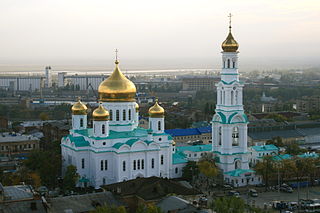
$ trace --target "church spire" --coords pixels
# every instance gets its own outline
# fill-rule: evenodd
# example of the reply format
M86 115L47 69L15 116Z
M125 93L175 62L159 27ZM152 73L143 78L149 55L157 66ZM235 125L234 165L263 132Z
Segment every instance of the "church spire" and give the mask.
M224 52L236 52L238 50L239 46L239 45L234 38L231 32L231 22L232 14L230 13L228 17L229 17L229 33L226 39L222 44L222 48Z

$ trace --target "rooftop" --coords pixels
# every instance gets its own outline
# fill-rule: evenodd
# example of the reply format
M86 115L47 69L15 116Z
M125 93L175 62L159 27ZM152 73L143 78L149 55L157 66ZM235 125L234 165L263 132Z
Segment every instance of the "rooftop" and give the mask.
M212 132L212 128L211 126L208 126L204 127L195 128L181 129L169 129L164 131L174 137L179 136L183 136L198 135L206 133L210 133Z
M276 146L272 144L268 144L270 145L255 146L252 146L253 149L258 152L267 151L278 151L279 148Z
M31 135L23 135L19 133L14 133L4 132L6 133L1 133L0 136L0 143L3 142L19 142L24 141L39 140L39 139Z
M226 172L224 173L230 176L236 177L240 177L242 174L251 173L249 174L254 173L256 173L252 170L248 169L235 169L237 170L228 171L230 172Z

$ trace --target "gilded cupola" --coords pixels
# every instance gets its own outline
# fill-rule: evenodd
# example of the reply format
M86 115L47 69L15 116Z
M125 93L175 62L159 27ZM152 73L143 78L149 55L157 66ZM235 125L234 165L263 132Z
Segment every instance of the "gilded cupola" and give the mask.
M93 111L92 116L94 121L105 121L109 119L109 112L105 109L101 103L100 103L98 108L97 108Z
M229 33L226 39L225 40L222 44L222 48L224 52L236 52L238 50L239 46L239 45L235 39L234 38L231 32L231 13L229 16L230 19L229 24Z
M71 111L72 109L72 114L75 115L86 115L87 113L87 106L80 101L80 98L78 98L78 101L72 106Z
M160 118L165 116L164 115L165 111L163 107L162 107L158 104L158 100L156 100L155 104L151 107L150 107L148 112L150 117Z
M136 92L136 88L133 82L126 78L126 77L120 70L119 66L119 62L120 61L116 60L115 63L116 66L113 72L110 77L109 77L100 84L98 90L100 101L107 102L131 102L135 101Z
M137 113L139 110L139 106L137 102L135 105L135 109Z

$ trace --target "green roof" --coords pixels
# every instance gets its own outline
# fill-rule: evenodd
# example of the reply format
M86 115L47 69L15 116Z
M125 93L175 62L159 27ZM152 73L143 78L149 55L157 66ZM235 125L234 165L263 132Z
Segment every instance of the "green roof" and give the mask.
M173 155L172 157L173 161L173 164L179 164L186 163L189 161L185 159L186 157L184 153L176 151Z
M195 152L210 151L212 150L212 144L205 144L207 145L202 145L186 146L178 146L177 145L176 150L181 152L188 151Z
M318 158L319 156L320 155L314 152L306 152L308 153L304 153L300 155L298 155L298 157L303 158Z
M70 139L70 141L74 143L76 147L83 147L90 146L89 142L85 140L86 139L82 136L77 136L75 137L71 135L66 136Z
M115 144L111 147L118 149L123 145L125 144L131 147L135 142L139 141L139 139L131 139L129 140L124 143L123 143L120 142ZM149 145L151 143L155 141L146 141L148 140L144 141L145 143Z
M224 174L235 177L239 177L243 174L248 173L254 173L254 171L249 169L235 169L237 170L228 171L230 172L225 172Z
M290 159L292 158L292 155L288 154L279 154L281 155L277 155L272 158L277 161L283 160Z
M255 146L252 146L253 149L258 152L265 151L278 151L278 147L272 144L268 144L270 145Z

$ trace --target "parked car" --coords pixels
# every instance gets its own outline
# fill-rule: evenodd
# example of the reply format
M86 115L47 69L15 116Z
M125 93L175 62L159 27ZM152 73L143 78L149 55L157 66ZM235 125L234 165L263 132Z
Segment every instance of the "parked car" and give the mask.
M234 190L228 192L228 196L240 197L240 193L236 191L232 191Z
M226 184L222 186L224 187L223 188L231 190L232 189L234 188L230 185Z
M258 197L258 192L254 189L249 189L249 195L252 197Z
M290 193L294 192L293 191L293 189L291 187L287 186L288 187L284 186L281 186L280 189L280 191Z

